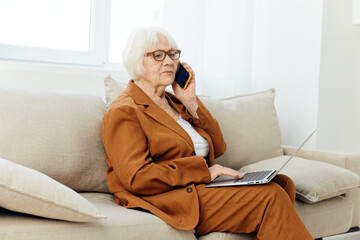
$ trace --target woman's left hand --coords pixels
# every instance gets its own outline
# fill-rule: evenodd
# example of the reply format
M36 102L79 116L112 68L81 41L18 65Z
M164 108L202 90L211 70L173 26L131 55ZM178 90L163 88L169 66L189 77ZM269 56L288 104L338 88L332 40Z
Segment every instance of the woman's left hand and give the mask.
M195 74L193 70L186 62L182 62L182 63L184 67L192 76L188 85L186 89L182 89L179 84L174 81L172 85L172 87L176 97L180 100L191 114L195 117L197 117L196 111L198 106L197 100L196 97L196 89L195 78Z
M230 176L236 179L240 179L244 177L245 176L241 173L230 168L224 167L218 164L216 164L208 168L211 176L211 181L212 181L219 176L223 175L228 176Z

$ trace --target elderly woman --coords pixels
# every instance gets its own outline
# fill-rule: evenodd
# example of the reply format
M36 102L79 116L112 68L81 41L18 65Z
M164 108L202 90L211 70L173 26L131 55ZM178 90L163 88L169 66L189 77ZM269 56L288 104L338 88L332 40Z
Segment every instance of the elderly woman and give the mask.
M157 28L148 28L135 31L129 38L123 56L125 66L132 80L128 84L126 91L113 102L104 117L102 128L102 138L107 155L107 181L110 192L114 194L116 203L128 208L139 208L149 211L177 229L189 230L194 229L197 236L216 231L239 233L256 233L256 239L302 239L313 239L294 209L295 191L293 182L287 176L279 175L270 184L257 186L206 188L205 185L221 175L227 175L236 178L242 178L240 172L213 163L215 158L223 154L227 148L219 126L217 122L195 94L195 74L189 65L184 62L184 67L193 75L188 86L184 91L174 80L181 52L173 38L165 30ZM171 85L175 94L167 93L164 88Z

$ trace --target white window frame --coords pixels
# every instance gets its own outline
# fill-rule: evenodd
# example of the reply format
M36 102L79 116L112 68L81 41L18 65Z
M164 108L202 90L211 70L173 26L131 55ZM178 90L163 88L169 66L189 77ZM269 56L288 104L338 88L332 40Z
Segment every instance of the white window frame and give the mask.
M111 8L111 0L91 0L91 12L89 44L89 50L85 52L83 51L76 51L52 49L48 49L36 47L18 46L4 44L0 44L0 58L9 60L32 61L59 63L83 65L101 66L105 65L108 61L109 35L109 31Z

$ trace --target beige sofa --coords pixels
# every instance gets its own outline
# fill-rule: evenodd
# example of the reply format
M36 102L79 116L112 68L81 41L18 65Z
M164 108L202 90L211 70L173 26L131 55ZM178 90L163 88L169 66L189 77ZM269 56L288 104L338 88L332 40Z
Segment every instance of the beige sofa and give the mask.
M152 214L139 210L124 208L115 204L113 196L107 191L105 154L101 140L101 128L102 118L107 109L106 104L101 97L79 93L61 92L47 92L4 89L0 90L0 239L196 239L193 231L183 231L174 229ZM360 189L360 155L331 153L304 149L300 151L295 159L284 170L295 182L297 189L296 209L313 236L317 238L346 232L351 228L356 229L359 225ZM240 96L228 99L216 100L205 97L201 99L219 121L229 148L223 157L218 159L219 163L237 169L242 168L248 170L278 166L295 148L281 146L280 130L274 104L275 90L271 89L260 93ZM109 103L124 90L126 84L120 84L108 76L105 80L106 88L106 101ZM251 239L251 234L211 233L199 239Z

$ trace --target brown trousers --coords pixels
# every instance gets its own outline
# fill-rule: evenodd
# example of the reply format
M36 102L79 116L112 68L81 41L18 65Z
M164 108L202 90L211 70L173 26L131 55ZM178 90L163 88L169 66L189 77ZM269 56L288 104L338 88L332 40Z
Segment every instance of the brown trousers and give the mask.
M196 235L200 236L213 231L222 232L245 233L256 233L254 239L275 240L302 240L313 239L297 214L294 207L295 197L295 187L291 179L284 175L278 174L271 183L264 185L251 186L231 187L207 188L203 185L196 186L200 201L200 217L199 222L196 228Z

